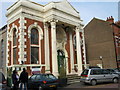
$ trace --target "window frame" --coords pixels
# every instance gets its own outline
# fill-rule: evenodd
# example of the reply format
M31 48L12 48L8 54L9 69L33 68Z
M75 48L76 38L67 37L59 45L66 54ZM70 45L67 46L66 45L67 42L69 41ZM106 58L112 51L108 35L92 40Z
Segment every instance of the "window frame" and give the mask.
M33 29L34 31L34 29L37 30L38 36L38 44L31 43L31 37L32 33L30 36L30 57L31 57L30 64L39 64L39 62L40 56L39 58L40 50L40 39L39 32L37 27L33 27L32 29L31 27L31 34ZM32 49L31 48L38 48L38 58L37 63L32 63Z
M13 35L12 35L12 52L13 52L13 64L17 64L17 29L16 28L13 28L13 33L12 33ZM16 54L14 55L14 50L16 50ZM14 45L14 39L15 39L15 41L16 41ZM15 56L15 57L14 56Z

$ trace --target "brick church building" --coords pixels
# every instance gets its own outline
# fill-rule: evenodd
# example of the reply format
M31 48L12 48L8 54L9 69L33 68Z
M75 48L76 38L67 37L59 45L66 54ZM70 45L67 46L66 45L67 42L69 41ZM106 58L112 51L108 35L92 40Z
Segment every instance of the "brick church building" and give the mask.
M85 47L83 26L82 21L79 15L79 12L74 9L74 8L70 3L65 0L57 2L51 2L45 5L41 5L37 3L26 0L20 0L7 9L7 15L6 13L7 19L7 49L7 60L8 70L10 67L13 71L16 67L16 69L21 72L21 69L25 67L29 73L30 76L33 72L49 73L53 73L55 76L59 76L60 73L63 72L67 74L80 74L80 73L86 66Z

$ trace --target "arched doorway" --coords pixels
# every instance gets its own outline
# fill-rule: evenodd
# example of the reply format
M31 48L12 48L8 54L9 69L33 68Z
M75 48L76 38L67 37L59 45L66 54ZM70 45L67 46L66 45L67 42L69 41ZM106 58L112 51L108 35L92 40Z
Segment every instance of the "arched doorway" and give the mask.
M66 75L66 64L65 55L63 51L62 50L58 50L57 53L58 64L58 68L59 76L61 77L65 77Z

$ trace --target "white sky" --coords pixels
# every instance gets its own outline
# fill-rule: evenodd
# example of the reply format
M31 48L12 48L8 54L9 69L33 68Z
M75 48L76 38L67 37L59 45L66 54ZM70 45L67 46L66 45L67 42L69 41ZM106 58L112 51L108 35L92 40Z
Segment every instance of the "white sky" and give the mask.
M80 13L80 16L83 21L84 26L85 25L89 22L95 17L103 20L106 20L107 17L113 16L116 22L117 20L118 22L118 1L120 0L66 0L69 1L72 6ZM5 15L6 13L6 9L11 6L11 5L17 1L18 0L0 0L0 28L6 24L7 23L7 19ZM45 4L51 1L61 1L59 0L30 0L44 5Z

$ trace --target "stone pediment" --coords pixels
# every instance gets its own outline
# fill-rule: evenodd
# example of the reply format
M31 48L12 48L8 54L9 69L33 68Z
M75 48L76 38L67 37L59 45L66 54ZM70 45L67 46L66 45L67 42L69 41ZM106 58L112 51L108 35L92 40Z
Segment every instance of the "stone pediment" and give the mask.
M77 12L73 6L66 0L62 0L64 1L61 1L57 3L55 3L55 8L62 11L70 14L75 16L79 17L79 12Z
M62 0L64 1L54 2L52 2L46 5L45 6L44 8L45 12L51 9L56 9L63 12L67 13L74 16L79 17L79 12L77 12L73 6L66 0Z
M15 3L10 7L7 9L7 13L6 16L8 17L8 21L12 19L14 17L21 13L22 13L26 16L27 15L29 15L29 19L30 18L32 17L33 19L33 16L42 21L49 21L54 18L55 19L56 19L62 22L71 24L72 25L79 25L81 22L80 15L79 17L79 12L77 12L73 6L66 0L64 0L57 2L51 2L45 5L38 4L34 2L27 0L19 0L19 1Z

